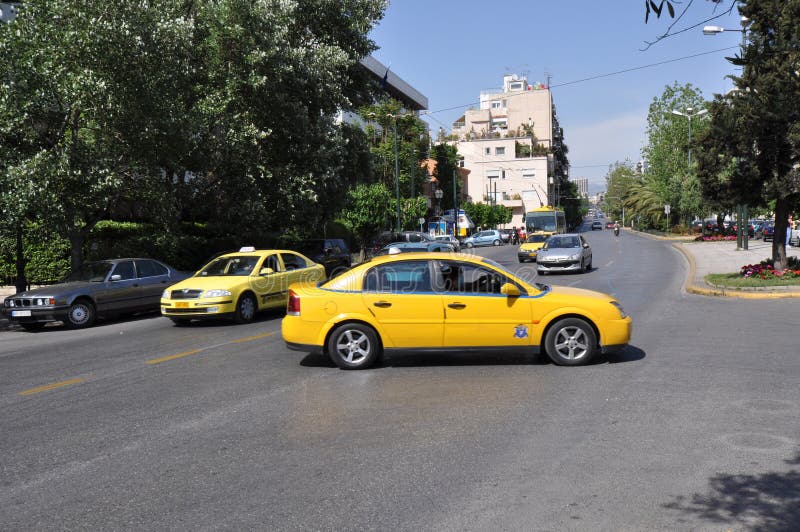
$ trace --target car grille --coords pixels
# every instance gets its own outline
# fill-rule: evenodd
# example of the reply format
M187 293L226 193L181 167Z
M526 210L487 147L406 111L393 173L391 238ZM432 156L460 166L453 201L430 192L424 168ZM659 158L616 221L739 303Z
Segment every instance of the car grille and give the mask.
M571 260L548 260L544 261L540 260L540 264L548 266L557 267L567 267L573 265L578 264L579 261Z
M171 299L196 299L200 297L202 290L188 289L181 290L175 290L171 291Z
M208 307L197 307L195 308L168 308L164 310L170 314L203 314L208 312Z

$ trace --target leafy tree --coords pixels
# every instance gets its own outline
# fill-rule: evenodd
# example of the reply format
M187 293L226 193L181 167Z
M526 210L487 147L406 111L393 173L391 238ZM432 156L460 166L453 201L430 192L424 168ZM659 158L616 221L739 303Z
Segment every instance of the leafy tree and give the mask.
M648 163L647 185L654 187L654 192L671 206L671 217L676 221L682 219L687 222L695 215L702 214L703 208L699 184L694 169L694 161L689 168L688 149L696 155L697 149L693 146L708 128L708 122L697 112L704 108L705 104L700 91L688 84L681 86L676 83L666 87L660 98L654 98L648 113L648 144L641 150ZM672 111L693 115L692 119L676 115ZM689 144L689 127L691 127L692 145Z
M2 209L21 219L35 215L71 239L73 267L81 262L84 239L95 223L127 199L147 205L177 198L167 192L190 171L195 175L195 192L209 218L232 229L250 225L272 228L330 219L351 183L361 176L358 138L335 122L336 111L365 103L373 92L358 61L375 48L367 34L386 8L383 0L317 0L306 2L269 2L156 0L142 4L93 0L28 0L14 23L0 27L0 139L10 139L16 149L2 156L3 201L22 202ZM32 195L19 194L12 201L6 191L18 189L21 180L33 183ZM165 205L153 211L165 214L181 211Z
M395 168L395 133L397 141L397 167L399 171L400 196L406 198L416 196L421 189L423 177L419 169L423 160L427 158L429 138L426 123L414 114L404 110L400 102L392 99L385 99L377 103L360 108L359 115L367 124L366 133L373 159L373 172L376 178L387 186L391 191L396 191Z
M383 182L368 184L358 184L347 192L347 204L341 213L340 218L354 234L358 240L360 247L360 260L364 260L364 254L371 241L386 225L386 220L394 212L391 193Z
M473 222L477 228L495 228L497 225L509 223L513 216L513 210L507 207L500 205L493 205L486 203L476 203L468 202L461 206Z
M747 34L747 43L741 56L731 58L732 64L744 67L740 77L732 76L736 90L724 96L718 94L710 108L712 130L703 140L704 154L700 161L700 172L703 177L704 191L718 201L736 201L754 204L774 204L775 226L772 254L776 269L786 268L785 239L780 236L786 233L788 215L800 205L800 108L796 105L800 98L800 76L796 73L800 58L800 1L751 0L740 2L740 13L751 21Z
M457 149L455 145L447 144L439 144L432 147L431 152L431 157L436 160L435 176L438 181L438 186L443 192L440 204L443 210L454 209L453 184L453 178L457 171L459 158ZM459 195L462 188L462 183L460 179L456 179L456 194Z
M606 177L605 211L610 219L622 220L622 210L624 206L627 210L627 218L634 214L628 207L625 202L632 193L632 185L639 180L639 176L635 170L633 164L629 161L623 162L616 162L611 168Z

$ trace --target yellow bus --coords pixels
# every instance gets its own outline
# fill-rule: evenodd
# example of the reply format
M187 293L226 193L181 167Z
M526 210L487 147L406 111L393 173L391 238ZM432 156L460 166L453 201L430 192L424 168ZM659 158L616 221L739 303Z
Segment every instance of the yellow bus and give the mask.
M525 228L528 235L535 233L557 234L566 232L566 224L564 211L560 209L549 206L543 206L526 212L525 217Z

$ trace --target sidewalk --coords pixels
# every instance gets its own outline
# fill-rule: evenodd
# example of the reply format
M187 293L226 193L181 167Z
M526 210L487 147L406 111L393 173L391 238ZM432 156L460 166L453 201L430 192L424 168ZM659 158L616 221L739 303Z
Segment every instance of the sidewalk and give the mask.
M711 286L705 280L705 276L712 273L737 273L742 266L759 263L772 256L772 242L765 242L761 240L749 240L747 250L737 250L735 241L703 242L685 241L685 237L672 245L684 255L689 265L689 272L683 288L690 293L711 296L721 296L754 299L800 298L800 286L734 289ZM786 251L788 257L800 257L800 248L787 246ZM659 237L642 233L636 233L647 237L662 240L675 240L667 237Z

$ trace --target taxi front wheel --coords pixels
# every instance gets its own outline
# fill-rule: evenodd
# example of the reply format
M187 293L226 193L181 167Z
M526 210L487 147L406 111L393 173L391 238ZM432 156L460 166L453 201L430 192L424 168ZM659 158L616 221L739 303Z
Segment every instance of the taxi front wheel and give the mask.
M240 324L247 323L253 320L255 316L257 308L257 304L255 299L252 294L242 294L236 304L236 309L234 313L234 321Z
M371 327L358 323L345 323L335 329L329 338L327 348L329 356L338 367L343 370L362 369L366 368L373 364L379 357L382 349L376 333Z
M565 318L555 323L548 331L545 337L545 350L550 359L557 365L577 365L586 364L593 359L597 351L597 337L591 325L581 318Z

